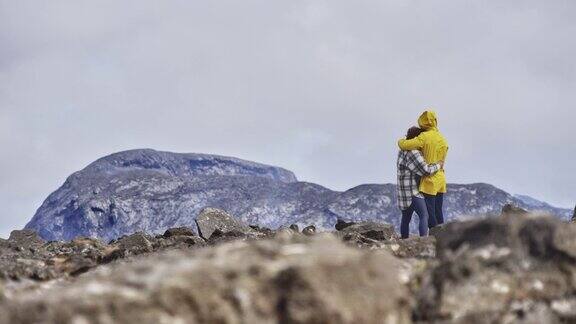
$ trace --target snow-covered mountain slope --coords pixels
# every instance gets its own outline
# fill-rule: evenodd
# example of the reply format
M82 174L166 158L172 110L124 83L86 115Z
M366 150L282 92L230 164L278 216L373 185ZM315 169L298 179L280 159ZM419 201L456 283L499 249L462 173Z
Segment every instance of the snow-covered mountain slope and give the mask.
M539 209L545 209L554 208L554 207L547 203L526 195L514 195L514 197L521 201L532 208Z
M336 192L315 184L298 182L294 174L284 169L227 157L199 154L182 154L144 150L134 150L114 154L101 159L69 177L63 186L49 196L25 228L37 230L43 238L50 240L70 240L77 236L91 236L107 240L138 231L158 233L171 227L188 226L195 228L195 218L203 207L214 207L224 209L247 223L272 228L276 228L294 223L301 225L313 224L321 228L331 229L338 218L350 221L373 220L398 225L400 213L396 206L395 185L362 185L343 192ZM457 185L452 184L446 197L445 208L448 220L465 215L498 213L504 204L513 203L523 208L534 209L532 205L490 185L484 184ZM565 218L572 212L545 205L538 208Z

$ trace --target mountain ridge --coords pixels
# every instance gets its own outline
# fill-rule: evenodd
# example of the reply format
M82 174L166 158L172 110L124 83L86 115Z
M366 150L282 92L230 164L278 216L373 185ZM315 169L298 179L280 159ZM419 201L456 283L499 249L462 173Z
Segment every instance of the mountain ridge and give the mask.
M81 170L71 175L61 187L49 195L25 228L36 230L46 240L69 240L79 236L95 237L108 240L139 231L158 233L175 226L188 226L195 228L194 220L202 208L211 207L224 209L246 223L275 229L292 224L307 225L311 224L324 229L332 229L338 218L348 221L363 221L368 220L386 222L398 226L400 212L396 206L396 186L392 184L362 184L344 191L335 191L314 183L298 181L296 175L285 169L230 157L190 153L174 153L143 149L115 153L97 160ZM510 203L532 210L534 206L490 184L477 183L473 184L450 184L445 204L446 220L458 219L468 215L498 214L503 205ZM566 219L572 211L555 208L545 204L543 210Z

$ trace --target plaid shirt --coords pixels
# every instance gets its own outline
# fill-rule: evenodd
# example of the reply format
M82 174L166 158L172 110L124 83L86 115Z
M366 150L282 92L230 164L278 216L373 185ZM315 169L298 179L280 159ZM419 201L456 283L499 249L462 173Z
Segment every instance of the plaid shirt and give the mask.
M421 152L417 150L413 150L411 151L400 151L398 155L397 166L397 177L398 181L397 188L398 204L401 210L404 210L410 207L412 203L412 196L421 198L423 197L419 190L419 182L421 176L434 174L436 172L440 169L440 164L427 164Z

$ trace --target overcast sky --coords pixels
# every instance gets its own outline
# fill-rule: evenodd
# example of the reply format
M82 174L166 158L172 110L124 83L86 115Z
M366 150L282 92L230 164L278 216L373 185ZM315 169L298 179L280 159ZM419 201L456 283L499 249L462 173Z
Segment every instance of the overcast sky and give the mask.
M488 182L513 193L527 194L562 207L573 207L576 199L574 123L576 119L576 2L571 0L463 1L367 0L209 0L108 0L92 1L76 0L26 1L0 0L0 229L0 238L27 222L49 193L60 187L68 175L104 155L127 149L144 148L181 152L219 153L292 169L301 180L314 182L342 191L362 183L395 182L396 141L427 107L438 112L440 128L449 141L450 150L446 168L450 183Z

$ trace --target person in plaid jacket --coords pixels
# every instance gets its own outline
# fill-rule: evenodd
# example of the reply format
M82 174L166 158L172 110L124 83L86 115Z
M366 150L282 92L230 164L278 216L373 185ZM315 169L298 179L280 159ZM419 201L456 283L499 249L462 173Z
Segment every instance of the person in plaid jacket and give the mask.
M398 205L402 212L400 230L402 238L408 238L409 234L409 225L413 214L415 211L419 218L419 232L420 236L424 236L428 235L428 213L424 196L420 193L419 188L420 177L427 175L431 175L443 168L443 162L432 164L427 164L420 150L412 150L408 151L399 151L397 162L397 176L398 180L397 189ZM411 139L416 137L423 131L417 127L413 127L408 130L406 138Z

